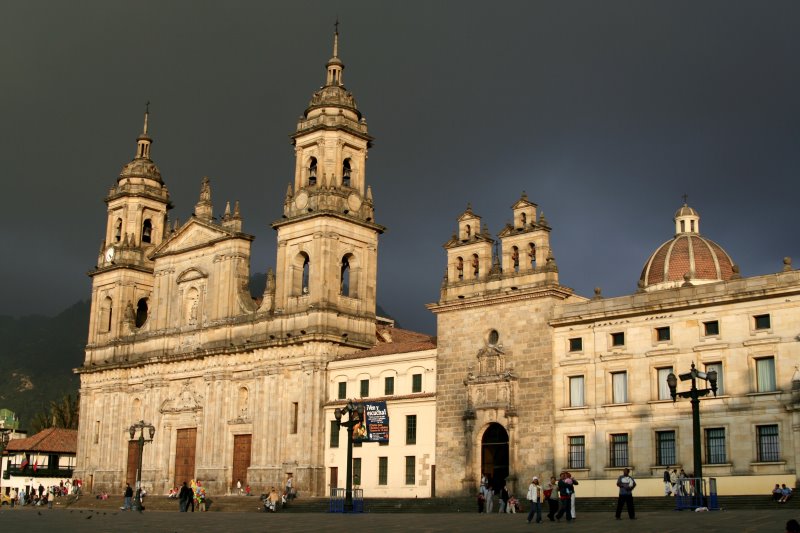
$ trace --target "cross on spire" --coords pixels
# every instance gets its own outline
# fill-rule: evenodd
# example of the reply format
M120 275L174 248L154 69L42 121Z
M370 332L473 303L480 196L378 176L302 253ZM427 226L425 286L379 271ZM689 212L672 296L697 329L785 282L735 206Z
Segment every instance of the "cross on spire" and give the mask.
M685 194L685 192L682 196L684 204L684 205L688 205L688 194Z

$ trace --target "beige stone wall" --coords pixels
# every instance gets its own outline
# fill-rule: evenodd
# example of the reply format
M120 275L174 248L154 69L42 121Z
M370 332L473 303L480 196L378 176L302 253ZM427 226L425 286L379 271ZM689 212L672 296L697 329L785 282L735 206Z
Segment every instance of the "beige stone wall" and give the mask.
M795 271L694 287L679 288L564 306L557 310L553 324L554 359L555 449L556 469L570 468L567 455L569 436L586 436L586 468L577 470L579 476L595 479L613 479L620 469L611 466L609 444L612 434L628 434L630 465L638 478L659 477L663 470L656 458L656 431L675 431L678 467L693 471L691 408L689 400L659 399L657 369L671 367L676 374L688 372L693 362L703 372L708 364L721 363L723 391L717 398L707 397L701 400L701 433L707 428L725 428L726 463L717 465L705 464L705 442L703 448L705 477L782 476L795 474L797 461L793 381L800 358L797 340L800 274ZM774 462L759 462L757 447L757 426L778 424L780 459ZM759 392L756 380L756 359L774 356L776 391ZM585 376L585 407L570 407L569 377ZM627 402L614 403L611 378L613 372L627 372ZM770 314L771 328L755 330L754 315ZM670 341L658 342L654 330L660 327L670 327ZM719 335L705 335L704 321L719 323ZM569 339L582 338L583 350L569 352ZM611 346L611 333L624 333L624 346ZM688 390L690 382L679 382L678 391ZM705 388L707 383L699 380L698 387Z
M465 304L437 311L438 352L437 373L437 494L442 496L473 493L479 485L481 470L481 443L484 432L492 421L501 424L510 435L510 463L511 489L519 493L530 473L552 470L553 451L547 444L549 435L553 433L552 411L549 407L552 395L552 346L547 323L554 305L561 298L536 292L512 297ZM485 384L471 385L470 375L478 375L478 351L487 347L487 340L491 329L498 332L505 368L510 374L508 380L502 378ZM487 390L470 398L470 387ZM474 411L474 419L464 419L470 409ZM502 395L508 389L511 397L506 399ZM492 388L501 394L492 397Z

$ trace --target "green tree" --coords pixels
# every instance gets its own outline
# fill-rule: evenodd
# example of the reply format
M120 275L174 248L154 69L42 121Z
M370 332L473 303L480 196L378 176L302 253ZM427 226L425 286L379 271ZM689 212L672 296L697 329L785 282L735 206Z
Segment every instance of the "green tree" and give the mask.
M70 429L77 429L79 417L79 403L77 395L67 394L58 400L51 400L48 408L43 409L34 416L31 422L31 429L34 434L44 429L52 427Z

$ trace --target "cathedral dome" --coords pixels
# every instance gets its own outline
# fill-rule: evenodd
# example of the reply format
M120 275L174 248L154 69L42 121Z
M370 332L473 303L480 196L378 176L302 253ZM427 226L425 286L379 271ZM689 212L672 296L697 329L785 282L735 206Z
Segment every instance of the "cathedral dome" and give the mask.
M674 237L657 248L645 264L639 282L640 288L649 291L680 286L687 282L694 285L729 280L734 277L736 268L730 257L721 246L699 234L699 213L685 203L675 214L676 233Z

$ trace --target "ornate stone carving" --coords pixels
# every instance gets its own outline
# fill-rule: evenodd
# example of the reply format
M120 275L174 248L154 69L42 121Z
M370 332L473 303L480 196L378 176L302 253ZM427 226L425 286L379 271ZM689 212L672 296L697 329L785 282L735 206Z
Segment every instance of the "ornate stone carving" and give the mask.
M188 412L197 412L203 409L203 397L192 389L190 381L184 382L181 390L176 397L167 399L161 404L160 411L162 414Z

